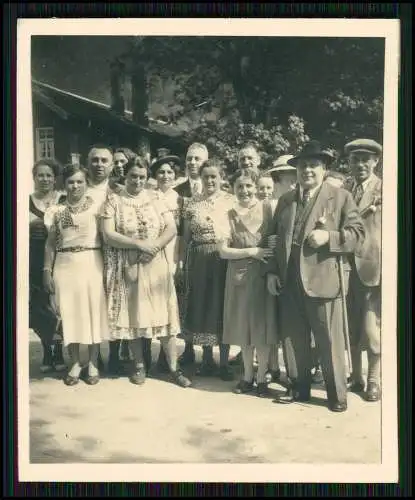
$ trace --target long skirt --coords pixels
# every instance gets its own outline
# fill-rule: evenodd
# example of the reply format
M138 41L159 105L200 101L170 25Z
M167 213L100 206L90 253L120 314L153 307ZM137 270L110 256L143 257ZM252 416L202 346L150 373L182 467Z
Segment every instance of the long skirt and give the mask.
M185 284L186 292L183 323L184 338L196 345L211 346L221 343L223 334L223 321L224 293L227 264L226 260L220 258L216 244L204 244L196 245L192 244L187 257Z
M109 333L107 313L107 306L103 283L103 258L100 250L88 250L90 251L57 253L54 270L55 296L56 304L62 320L64 344L78 343L87 345L100 343L109 338Z

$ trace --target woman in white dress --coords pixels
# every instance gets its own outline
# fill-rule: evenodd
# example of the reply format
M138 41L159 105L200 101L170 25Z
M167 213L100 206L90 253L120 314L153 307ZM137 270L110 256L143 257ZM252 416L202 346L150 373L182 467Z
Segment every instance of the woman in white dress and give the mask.
M108 327L106 311L106 301L103 283L103 261L99 228L99 205L90 197L86 195L87 184L84 169L76 165L67 165L62 173L67 195L65 203L49 208L45 214L45 223L48 228L48 236L45 249L44 278L45 289L53 295L62 321L64 346L68 346L72 366L64 380L66 385L78 384L82 368L80 362L80 344L88 345L89 359L86 381L90 386L99 383L99 374L97 363L100 343L108 338Z
M106 247L106 266L104 277L108 300L108 310L111 340L122 339L128 340L134 359L134 368L130 377L131 384L144 384L146 377L146 369L143 351L143 339L158 338L166 355L173 381L182 387L187 387L192 383L177 369L176 336L180 331L179 313L173 277L165 248L177 233L176 225L169 209L157 193L145 189L148 173L148 165L145 159L138 156L125 166L125 187L118 193L109 194L102 211L103 231Z

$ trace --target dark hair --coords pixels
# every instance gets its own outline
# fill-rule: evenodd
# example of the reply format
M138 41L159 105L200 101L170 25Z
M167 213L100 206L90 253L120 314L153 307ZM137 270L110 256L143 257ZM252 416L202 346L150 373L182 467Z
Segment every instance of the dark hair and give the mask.
M61 171L61 167L59 163L57 161L50 159L41 159L36 162L32 168L32 173L33 177L35 177L39 166L47 166L52 170L55 177L56 178L60 175Z
M66 164L63 168L62 174L62 178L64 183L68 180L67 179L71 177L77 173L81 172L85 177L86 179L87 175L86 170L82 165L78 164Z
M141 168L146 170L147 172L147 177L149 177L149 165L146 159L143 157L139 155L135 155L134 157L129 159L127 163L124 167L124 176L126 176L131 169L135 167Z
M248 168L246 169L239 169L235 171L230 180L230 181L233 187L239 178L245 177L250 178L256 185L260 177L260 175L256 169L252 168Z
M117 153L121 153L126 157L127 161L136 157L138 155L135 153L130 149L126 147L118 147L113 153L114 156Z
M167 164L171 167L175 174L175 178L177 178L181 172L182 170L180 166L177 162L171 161L168 161L164 162L159 162L159 165L155 168L150 168L150 176L155 179L159 170L163 165Z
M220 160L216 158L211 158L213 159L209 159L204 162L203 163L200 168L199 175L202 176L202 173L204 169L209 168L216 168L219 172L221 179L224 177L225 173L225 168L224 163Z

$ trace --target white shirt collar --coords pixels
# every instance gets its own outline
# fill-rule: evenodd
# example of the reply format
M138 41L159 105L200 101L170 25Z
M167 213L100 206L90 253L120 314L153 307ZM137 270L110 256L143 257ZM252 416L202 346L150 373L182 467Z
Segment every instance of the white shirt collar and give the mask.
M321 186L323 184L321 184L317 186L316 187L309 190L310 197L311 199L318 190ZM301 199L303 196L304 188L300 185L299 184L300 194Z

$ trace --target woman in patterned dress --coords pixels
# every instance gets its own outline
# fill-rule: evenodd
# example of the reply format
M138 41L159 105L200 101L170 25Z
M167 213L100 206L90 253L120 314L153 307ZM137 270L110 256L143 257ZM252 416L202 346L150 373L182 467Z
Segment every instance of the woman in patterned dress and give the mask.
M53 370L60 371L66 369L63 357L61 331L56 331L60 321L50 302L50 298L44 289L43 281L44 254L47 235L47 229L44 222L45 211L50 207L57 204L64 199L64 195L55 189L56 180L59 174L59 165L55 162L47 159L36 162L32 170L35 190L30 196L29 201L29 326L41 339L43 351L43 359L41 367L41 371L45 373Z
M229 345L222 344L223 322L223 307L226 272L226 261L220 258L217 245L222 237L223 231L227 223L227 213L235 201L233 196L221 190L222 165L214 160L208 160L202 165L200 172L203 188L203 193L187 200L183 208L183 231L181 242L179 269L184 269L184 279L186 294L183 327L183 333L186 339L196 345L201 345L203 349L203 355L202 364L198 371L198 375L212 375L217 371L213 358L213 346L220 344L220 359L219 376L224 380L233 380L233 375L229 368Z
M229 223L229 232L220 244L219 251L222 258L228 261L224 304L224 329L223 342L241 346L244 368L244 376L235 389L235 393L245 393L253 390L254 370L254 351L256 350L258 360L257 383L257 395L262 396L267 394L266 376L271 345L277 345L277 304L274 297L268 293L266 280L261 269L261 263L273 255L273 250L268 247L267 237L273 217L273 209L269 202L257 199L257 185L259 177L256 171L248 168L235 174L234 189L238 202L228 213Z
M108 338L108 326L106 312L106 299L103 284L103 261L99 228L99 216L100 204L86 194L87 183L84 168L76 165L67 165L62 173L68 198L65 203L52 207L45 213L48 229L48 237L45 249L44 285L49 294L53 294L62 322L64 343L68 348L72 362L72 366L64 380L64 384L72 386L78 383L82 369L80 361L80 344L88 345L89 356L86 383L93 386L99 382L98 359L100 343Z
M128 340L134 359L134 368L130 378L131 383L144 384L146 377L146 370L143 352L143 339L158 338L167 357L173 381L183 388L192 384L177 368L176 342L175 337L180 331L178 307L173 277L170 269L165 247L175 236L177 232L173 217L163 201L155 192L145 189L148 173L148 165L145 159L138 156L125 166L125 187L118 193L109 194L102 211L103 231L106 247L106 266L104 277L108 300L108 311L111 340L124 339Z

